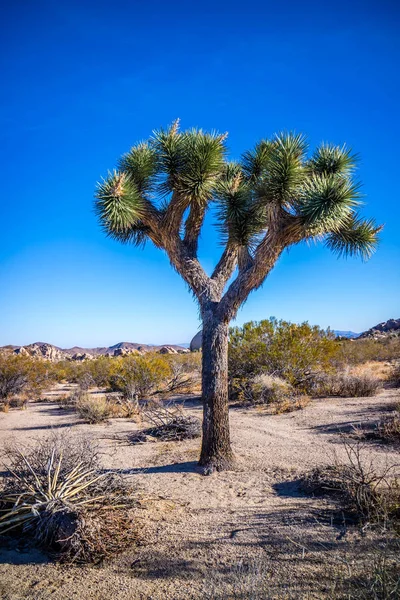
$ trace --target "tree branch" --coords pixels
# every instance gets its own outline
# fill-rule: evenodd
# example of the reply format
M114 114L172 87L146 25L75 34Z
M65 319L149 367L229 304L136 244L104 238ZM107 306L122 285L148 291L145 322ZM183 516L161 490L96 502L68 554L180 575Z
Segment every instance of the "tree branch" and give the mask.
M235 317L238 309L247 299L252 290L259 288L273 268L284 249L305 239L306 233L301 219L290 214L280 208L275 216L271 218L267 232L255 251L254 259L243 262L239 269L239 274L230 286L222 299L218 308L218 315L225 323Z
M232 244L228 243L224 251L211 276L211 280L215 282L216 286L220 291L221 295L227 282L232 275L236 267L237 263L237 257L238 251L236 246Z
M184 197L180 194L176 192L173 192L172 197L169 203L162 220L162 227L171 235L179 235L182 221L184 213L187 208L189 204L188 199Z
M254 260L247 269L241 270L236 278L229 287L221 301L217 311L219 318L225 322L228 322L235 317L238 309L246 300L251 291L260 287L267 276L275 265L285 246L284 242L275 234L267 233L265 237L259 245L255 254Z
M190 206L190 211L185 224L185 228L184 243L189 252L193 257L197 256L198 242L200 233L205 217L206 205L202 205L195 203Z

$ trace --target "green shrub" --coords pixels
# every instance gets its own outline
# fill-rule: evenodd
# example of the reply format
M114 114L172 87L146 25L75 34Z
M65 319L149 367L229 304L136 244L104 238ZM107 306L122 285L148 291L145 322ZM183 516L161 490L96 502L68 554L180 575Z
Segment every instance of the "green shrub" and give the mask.
M110 379L110 386L112 390L120 392L127 398L135 398L139 399L148 397L155 392L162 383L170 376L171 372L170 366L167 360L163 356L155 354L148 354L144 356L131 355L120 359L116 359L116 366L115 373Z
M54 380L51 363L25 356L9 355L0 355L0 401L8 405L11 397L23 393L27 395L39 395L45 386L51 384Z
M400 336L398 337L386 337L379 339L365 338L350 340L344 340L336 341L339 349L337 356L338 364L345 365L352 365L367 362L372 360L379 361L390 361L400 359Z
M229 346L229 374L231 380L246 378L262 373L269 373L284 379L298 388L305 388L308 380L315 371L332 371L334 359L338 351L338 345L333 335L329 330L325 331L316 326L311 326L307 323L298 325L272 318L259 322L249 322L240 327L231 328Z

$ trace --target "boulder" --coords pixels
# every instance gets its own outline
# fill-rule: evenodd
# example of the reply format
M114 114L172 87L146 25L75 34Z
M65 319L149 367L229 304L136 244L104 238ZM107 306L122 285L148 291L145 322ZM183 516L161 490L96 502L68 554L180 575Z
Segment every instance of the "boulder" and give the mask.
M29 352L28 351L25 347L19 347L21 348L16 348L13 353L16 355L26 356L30 356Z
M176 354L178 353L177 350L176 350L170 346L164 346L160 348L159 353L162 354Z
M200 330L193 338L190 343L190 351L192 352L201 350L202 346L202 331Z

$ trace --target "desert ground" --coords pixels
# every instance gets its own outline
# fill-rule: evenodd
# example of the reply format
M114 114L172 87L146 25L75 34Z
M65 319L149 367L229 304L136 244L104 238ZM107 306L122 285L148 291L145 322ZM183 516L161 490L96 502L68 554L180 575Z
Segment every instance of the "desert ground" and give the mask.
M26 598L38 600L86 600L232 598L334 598L339 581L354 578L362 565L384 543L379 535L366 531L362 535L343 520L332 501L322 497L307 496L298 483L305 471L344 458L343 433L351 439L358 425L373 424L385 408L400 398L399 390L385 389L377 397L314 399L304 410L274 416L258 409L232 408L230 414L233 445L238 461L238 470L203 476L197 468L200 441L131 443L131 437L141 427L131 419L112 419L108 424L92 425L83 423L74 412L64 408L49 394L46 401L28 403L26 410L12 409L8 414L0 413L0 444L30 445L53 430L69 437L86 434L99 441L104 469L120 470L137 492L139 504L133 511L139 534L138 545L99 566L59 565L39 551L20 544L4 543L0 549L0 597L6 600ZM399 455L395 448L369 441L363 450L378 470L399 462ZM185 402L185 412L201 417L201 405L198 397L188 397ZM59 387L53 393L68 392L68 386Z

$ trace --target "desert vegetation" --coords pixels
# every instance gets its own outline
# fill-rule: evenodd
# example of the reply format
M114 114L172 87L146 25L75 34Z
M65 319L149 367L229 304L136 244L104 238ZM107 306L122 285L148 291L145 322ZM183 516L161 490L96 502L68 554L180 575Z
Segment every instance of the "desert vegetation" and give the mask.
M395 598L400 588L399 547L399 471L398 350L391 340L378 342L385 350L378 361L362 351L367 340L343 340L318 327L271 319L230 329L228 371L230 415L235 431L235 450L241 458L239 469L205 479L196 469L201 433L201 352L186 354L133 353L123 356L101 356L85 361L64 360L53 362L9 354L1 359L1 377L8 382L7 413L0 415L1 436L5 440L0 495L0 556L46 556L39 568L46 579L51 563L61 563L64 574L75 565L95 563L101 577L95 585L104 595L127 594L160 598L302 598L313 595L323 598ZM98 571L85 568L70 581L55 575L55 598L68 597L75 591L84 598ZM22 566L15 564L0 570L11 590ZM29 565L24 581L30 586L37 576ZM29 399L23 411L19 398ZM28 589L26 597L37 597Z
M37 398L45 387L49 387L56 379L55 372L52 364L42 361L36 361L26 357L10 355L5 355L0 353L0 410L7 411L11 403L13 402L23 406L29 398Z
M269 406L276 412L293 410L306 406L309 398L344 397L366 397L376 395L383 386L399 386L399 348L392 337L378 342L380 350L377 360L371 360L370 345L377 341L367 339L353 340L338 339L329 331L306 323L296 324L272 318L258 322L251 322L230 329L228 371L229 401L234 404ZM60 405L76 409L83 419L93 423L105 422L112 417L132 417L140 412L140 405L150 400L156 401L179 395L188 395L201 392L202 353L176 354L162 354L149 352L145 354L134 353L118 357L101 356L85 361L64 360L53 362L9 354L0 356L0 391L3 410L7 410L11 405L24 407L28 399L37 400L43 391L55 384L69 383L74 386L70 394L59 396Z
M70 441L67 437L54 434L40 441L26 452L14 445L6 449L9 477L3 479L3 486L0 490L0 536L10 533L19 534L31 539L34 543L57 556L61 561L97 562L135 541L134 528L128 517L129 510L134 504L132 493L118 474L101 472L97 447L87 438Z

